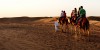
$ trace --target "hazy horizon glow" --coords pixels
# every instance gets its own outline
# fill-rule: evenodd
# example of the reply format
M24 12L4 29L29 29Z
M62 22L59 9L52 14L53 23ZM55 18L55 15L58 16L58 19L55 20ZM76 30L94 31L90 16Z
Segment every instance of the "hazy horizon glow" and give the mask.
M68 16L70 16L72 10L76 7L78 10L78 7L82 5L83 7L84 5L84 8L87 12L87 16L100 16L99 12L100 14L100 6L99 8L100 4L100 0L0 0L0 17L12 17L27 16L33 17L48 16L60 16L61 10L65 10Z

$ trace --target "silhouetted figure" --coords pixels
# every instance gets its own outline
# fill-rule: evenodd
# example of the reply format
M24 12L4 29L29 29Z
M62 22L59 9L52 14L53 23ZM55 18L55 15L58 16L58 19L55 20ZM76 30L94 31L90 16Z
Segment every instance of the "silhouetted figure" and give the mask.
M61 14L60 18L61 17L64 17L64 11L62 9Z
M81 6L79 11L79 15L81 15L77 18L76 23L77 24L79 19L81 19L80 22L81 22L83 17L86 17L86 12L84 8L83 10L83 6Z
M74 8L75 13L74 11L75 14L75 17L77 17L77 8Z
M78 17L80 17L80 12L79 14L80 8L80 6L78 12Z
M66 18L66 13L67 12L63 11L64 15L64 18Z
M66 12L65 11L61 11L61 17L59 19L60 25L62 23L60 22L61 20L65 20L66 16Z
M75 12L76 11L72 10L71 15L71 20L75 15L74 11Z

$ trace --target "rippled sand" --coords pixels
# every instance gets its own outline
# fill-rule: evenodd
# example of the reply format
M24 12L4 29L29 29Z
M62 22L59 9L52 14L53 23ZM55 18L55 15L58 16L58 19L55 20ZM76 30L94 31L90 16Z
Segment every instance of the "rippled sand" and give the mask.
M89 38L91 40L89 41L88 42L88 38L87 36L83 36L83 34L80 39L79 37L77 41L73 36L74 36L74 32L71 32L70 28L69 26L69 31L65 32L67 33L62 33L61 31L57 32L54 31L54 27L52 18L41 18L39 19L35 20L37 19L21 20L21 19L17 21L17 19L13 19L13 21L10 19L4 20L6 19L0 20L0 50L100 50L100 21L95 21L91 20L90 23L90 34L91 34Z

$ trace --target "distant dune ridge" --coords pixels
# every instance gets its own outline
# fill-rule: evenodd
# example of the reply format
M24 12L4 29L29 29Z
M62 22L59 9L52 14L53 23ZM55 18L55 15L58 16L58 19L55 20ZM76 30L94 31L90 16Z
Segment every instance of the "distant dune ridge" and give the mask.
M100 16L92 16L88 17L89 20L93 20L100 21Z
M8 18L10 17L6 18L0 18L0 22L9 22L7 21L13 22L17 22L24 21L22 22L29 21L33 21L43 19L50 18L54 18L52 17L30 17L25 16L21 17L16 17ZM92 16L88 17L86 17L90 20L95 20L100 21L100 17ZM57 18L58 18L58 17L57 16Z
M50 17L14 17L12 18L0 18L0 23L10 23L8 22L13 23L26 23L38 20L48 18Z

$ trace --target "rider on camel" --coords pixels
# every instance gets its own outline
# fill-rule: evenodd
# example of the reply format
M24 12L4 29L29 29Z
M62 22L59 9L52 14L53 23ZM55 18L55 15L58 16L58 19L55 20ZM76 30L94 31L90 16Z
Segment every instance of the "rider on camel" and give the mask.
M79 14L80 8L80 6L78 12L78 17L76 18L80 17L80 12Z
M75 15L74 11L75 12L76 11L72 10L71 15L71 20Z
M72 9L71 18L72 20L76 20L77 16L77 9L75 7L73 11Z
M76 25L77 24L79 19L81 19L80 22L81 22L83 17L86 17L86 12L84 8L83 10L83 6L81 6L79 12L80 15L76 21Z
M65 20L66 16L66 12L62 10L61 13L61 18L60 16L59 21L61 20Z
M62 9L61 14L60 18L61 17L65 16L64 15L64 11Z
M60 20L60 19L64 17L64 11L62 9L61 13L61 17L60 15L59 22Z
M62 10L61 13L61 17L59 18L65 18L66 16L66 12Z
M77 8L74 8L75 13L74 11L75 14L75 17L77 17Z
M64 11L63 10L64 16L63 16L65 20L66 17L66 12Z

